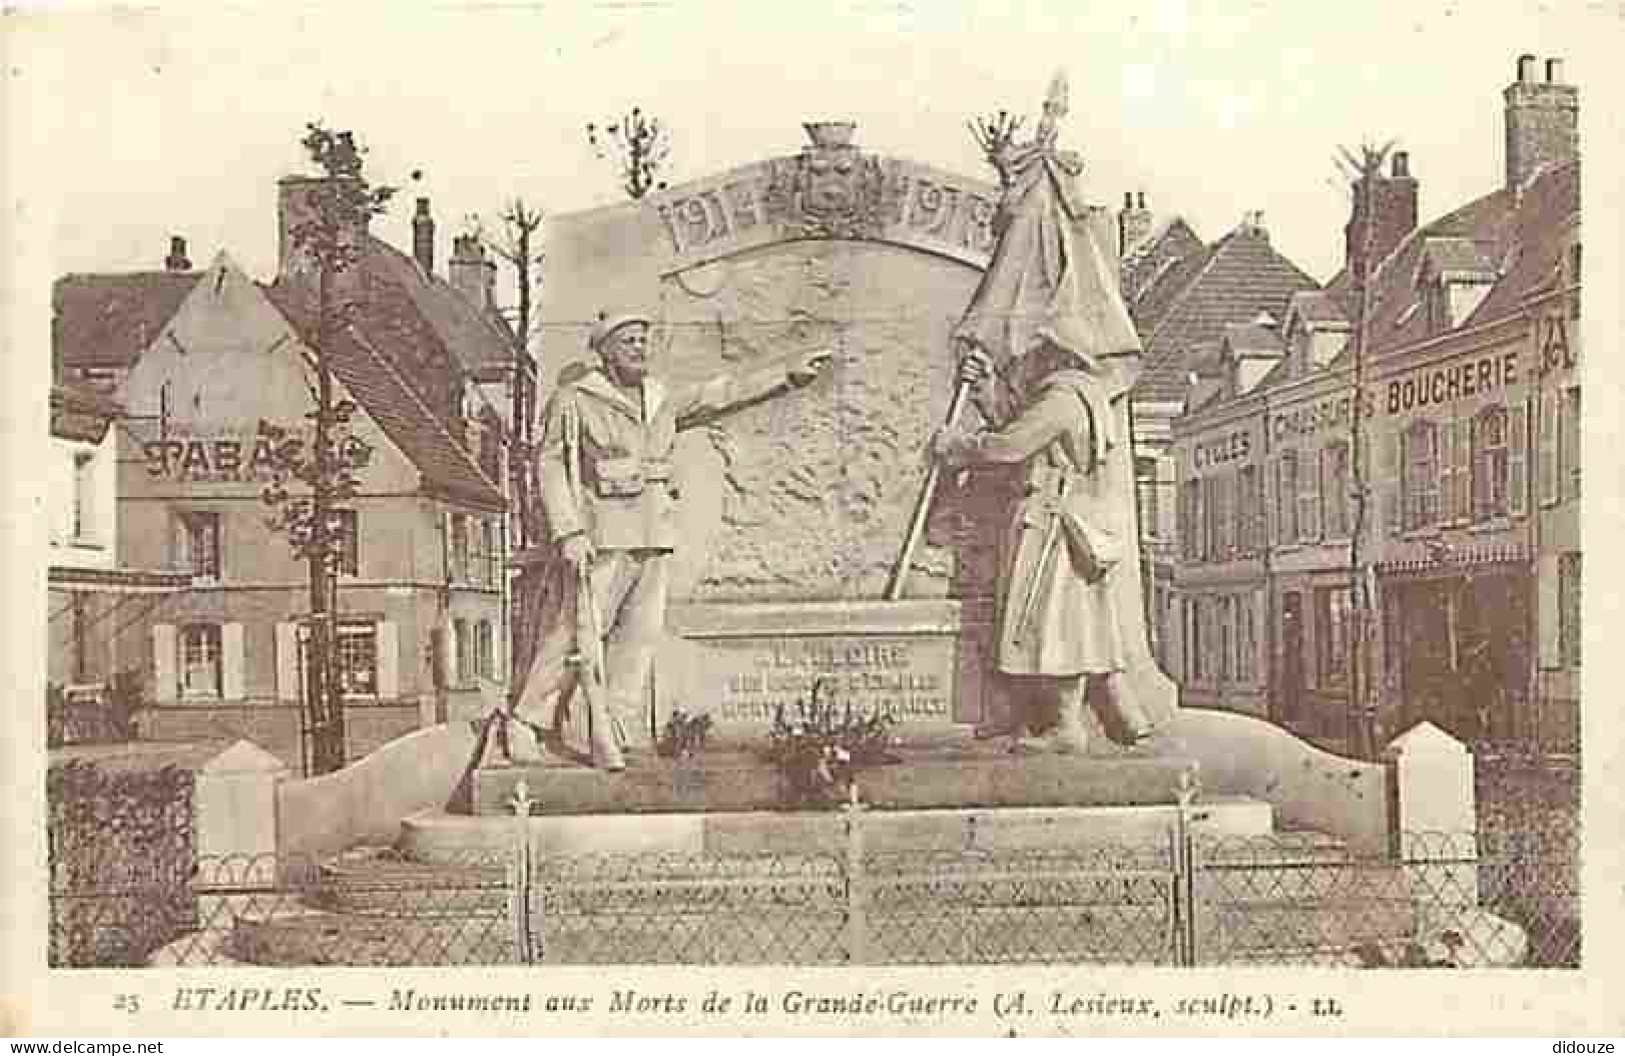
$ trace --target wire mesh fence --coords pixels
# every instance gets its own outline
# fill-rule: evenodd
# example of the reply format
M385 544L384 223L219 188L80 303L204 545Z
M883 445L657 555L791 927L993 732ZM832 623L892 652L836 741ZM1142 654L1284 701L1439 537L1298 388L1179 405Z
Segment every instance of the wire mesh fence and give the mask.
M273 856L202 860L189 876L138 876L110 861L93 881L51 891L52 965L472 965L518 963L807 964L1109 964L1162 966L1272 964L1360 967L1578 967L1580 934L1575 831L1506 836L1404 834L1392 855L1361 858L1327 837L1297 832L1250 838L1206 838L1178 826L1158 841L1052 847L895 849L868 847L861 815L848 816L844 853L546 855L527 840L499 853L469 853L425 864L386 850L359 851L320 862Z

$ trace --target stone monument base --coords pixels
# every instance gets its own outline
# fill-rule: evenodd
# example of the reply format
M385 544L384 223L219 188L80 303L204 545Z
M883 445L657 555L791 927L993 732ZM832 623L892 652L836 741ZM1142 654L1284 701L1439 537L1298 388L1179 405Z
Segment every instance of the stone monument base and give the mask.
M1191 766L1186 759L1163 756L1113 759L1049 754L1014 755L1005 750L1003 740L977 741L967 738L955 742L901 745L889 750L895 762L859 769L855 781L862 803L879 810L957 808L1128 806L1168 805L1176 801L1181 774ZM488 815L510 814L514 790L522 780L538 814L555 815L770 811L788 806L779 773L759 746L709 749L687 760L671 760L644 751L629 754L627 770L612 774L557 757L539 765L481 768L472 776L473 813Z

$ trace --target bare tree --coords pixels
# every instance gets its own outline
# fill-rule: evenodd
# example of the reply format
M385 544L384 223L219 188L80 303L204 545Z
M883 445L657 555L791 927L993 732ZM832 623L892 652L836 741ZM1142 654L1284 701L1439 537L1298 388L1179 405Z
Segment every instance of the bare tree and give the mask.
M652 189L665 189L666 182L657 178L668 164L670 153L670 134L657 118L645 114L635 105L627 114L602 126L590 121L586 126L587 141L597 157L614 162L623 189L632 200L639 200Z
M345 760L344 720L336 652L337 572L349 538L342 505L359 491L358 472L370 461L371 447L350 431L356 407L350 400L335 401L329 346L335 335L343 329L354 306L340 297L336 284L361 259L361 235L371 218L384 213L396 188L369 184L363 173L364 148L357 144L352 132L330 130L319 123L309 123L301 144L324 176L304 192L308 215L290 231L295 248L310 259L316 283L316 331L310 349L314 373L311 441L307 447L288 427L261 421L260 432L274 439L281 454L274 480L264 491L263 500L277 511L271 523L287 537L296 554L307 562L311 611L310 642L306 664L309 771L318 775L343 767ZM288 484L296 481L309 491L302 496L291 492Z
M533 316L534 295L540 283L544 254L540 249L540 228L545 214L517 195L505 205L495 226L490 228L477 217L469 218L473 235L513 269L518 303L512 325L515 359L510 412L510 491L518 514L514 521L520 535L515 544L522 547L538 537L539 527L534 522L530 468L535 371L530 349L536 322Z
M1373 571L1364 546L1370 508L1369 456L1362 401L1366 377L1370 317L1373 309L1370 285L1377 225L1375 216L1376 184L1395 140L1381 145L1361 144L1358 155L1339 146L1336 163L1363 220L1360 247L1348 265L1353 318L1351 322L1350 355L1353 394L1350 427L1350 467L1353 522L1350 537L1349 570L1353 627L1348 639L1350 731L1360 753L1369 757L1376 753L1376 701L1373 656L1377 629L1374 611Z

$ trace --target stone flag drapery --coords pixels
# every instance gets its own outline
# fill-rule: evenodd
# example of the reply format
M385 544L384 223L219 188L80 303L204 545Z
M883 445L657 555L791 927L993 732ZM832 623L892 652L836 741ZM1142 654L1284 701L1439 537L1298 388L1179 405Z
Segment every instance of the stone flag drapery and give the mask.
M993 256L954 335L981 348L1001 367L1046 340L1075 354L1086 371L1106 374L1113 356L1139 354L1141 344L1117 292L1115 273L1095 242L1071 182L1081 167L1075 156L1031 144L999 158L1007 182L994 223L997 241Z

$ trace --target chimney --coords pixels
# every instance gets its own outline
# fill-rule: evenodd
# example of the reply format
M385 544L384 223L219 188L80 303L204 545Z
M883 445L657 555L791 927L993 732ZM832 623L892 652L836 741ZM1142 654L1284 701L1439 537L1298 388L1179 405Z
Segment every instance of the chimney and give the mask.
M1516 80L1504 90L1506 188L1516 195L1543 169L1564 164L1578 157L1578 89L1562 82L1562 61L1556 57L1545 60L1545 80L1538 79L1537 58L1526 54L1518 59Z
M413 256L426 275L432 275L434 271L435 224L430 212L430 198L419 196L416 200L416 210L412 221L413 237Z
M1375 174L1368 188L1365 176L1354 183L1351 216L1345 228L1345 265L1352 274L1358 264L1368 269L1378 266L1418 224L1418 182L1410 172L1408 152L1397 151L1391 156L1389 175ZM1369 258L1361 261L1361 254L1368 250ZM1371 216L1366 215L1368 205Z
M314 266L307 251L299 250L296 233L301 225L315 221L317 206L315 198L327 177L290 175L278 180L278 277L313 276ZM348 232L349 240L359 250L367 229L363 222L357 231Z
M1120 254L1125 255L1150 235L1152 228L1152 215L1146 208L1144 191L1138 193L1137 203L1133 194L1125 191L1123 206L1118 218Z
M1251 210L1244 213L1242 222L1240 226L1242 231L1248 235L1268 242L1269 238L1268 230L1264 221L1264 214L1262 210Z
M164 262L165 270L171 272L184 272L192 270L192 264L187 254L187 246L185 238L180 236L172 236L170 242L170 251Z
M453 252L448 264L450 284L481 311L494 311L494 289L497 265L487 258L484 246L474 234L464 234L454 237Z

